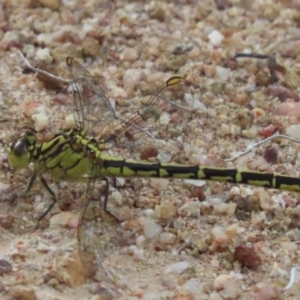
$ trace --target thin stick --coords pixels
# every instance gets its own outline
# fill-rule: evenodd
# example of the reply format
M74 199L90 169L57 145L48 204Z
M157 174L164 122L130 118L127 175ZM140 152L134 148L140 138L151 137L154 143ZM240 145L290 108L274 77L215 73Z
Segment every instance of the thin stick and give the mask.
M38 68L33 67L20 50L18 50L19 54L26 65L31 71L39 73L44 75L54 80L61 82L65 84L69 84L72 83L72 80L68 79L65 79L50 73L46 71L42 70Z
M237 159L238 158L243 156L249 153L255 148L273 139L277 138L281 138L298 143L300 143L300 140L284 135L277 134L279 135L273 135L261 141L256 143L249 147L248 148L248 149L233 157L228 159L225 159L226 162L231 162Z
M300 271L300 266L295 266L297 267L293 267L291 270L291 273L290 280L288 284L284 289L284 291L286 291L290 289L294 284L296 279L296 271Z
M259 54L255 53L238 53L234 56L237 58L244 57L249 57L261 59L268 59L268 66L270 74L272 84L278 81L278 78L275 71L276 64L276 60L275 55L274 53L270 55Z

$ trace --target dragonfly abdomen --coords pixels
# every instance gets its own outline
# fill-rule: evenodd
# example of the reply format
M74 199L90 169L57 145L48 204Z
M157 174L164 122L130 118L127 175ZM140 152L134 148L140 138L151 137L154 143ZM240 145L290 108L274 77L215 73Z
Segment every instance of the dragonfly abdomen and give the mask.
M159 163L155 162L142 162L116 159L112 157L106 156L102 158L103 175L110 177L147 177L166 178L189 179L198 179L222 182L246 184L248 185L255 186L300 192L300 178L288 176L279 175L271 173L252 172L247 170L214 168L202 166Z

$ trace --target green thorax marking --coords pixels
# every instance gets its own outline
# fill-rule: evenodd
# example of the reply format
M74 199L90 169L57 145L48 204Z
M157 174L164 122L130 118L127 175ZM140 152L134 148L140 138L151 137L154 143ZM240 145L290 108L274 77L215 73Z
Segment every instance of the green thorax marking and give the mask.
M71 180L77 177L83 177L90 173L94 164L96 164L97 159L100 155L100 150L97 149L97 144L95 140L82 137L79 131L75 129L71 129L56 135L47 142L37 143L29 148L35 167L39 174L46 173L50 174L53 179Z

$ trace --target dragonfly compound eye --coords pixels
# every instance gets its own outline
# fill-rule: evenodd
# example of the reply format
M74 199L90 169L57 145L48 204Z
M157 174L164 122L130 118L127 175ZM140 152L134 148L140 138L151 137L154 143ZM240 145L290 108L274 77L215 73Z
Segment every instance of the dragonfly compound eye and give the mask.
M17 140L10 144L8 151L9 159L14 169L15 168L21 168L19 169L25 168L29 165L30 161L30 154L28 150L29 144L28 140L22 138Z
M22 140L17 140L16 142L12 144L12 151L15 156L20 157L24 155L27 151L28 147L28 142L26 140L20 139Z

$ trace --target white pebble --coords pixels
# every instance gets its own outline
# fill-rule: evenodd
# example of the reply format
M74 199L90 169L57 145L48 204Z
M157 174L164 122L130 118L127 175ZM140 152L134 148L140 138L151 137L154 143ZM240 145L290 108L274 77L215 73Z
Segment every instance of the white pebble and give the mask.
M199 294L203 293L203 285L199 279L197 278L192 278L183 284L183 289L188 291L196 296L197 295L201 295ZM190 299L189 297L188 299Z
M225 214L229 216L233 216L236 210L237 203L220 203L215 205L214 206L214 213L217 214Z
M168 232L164 232L160 234L159 241L163 244L168 244L166 245L175 244L176 240L177 239L175 234Z
M197 218L200 217L200 202L197 203L193 202L187 202L178 209L178 213L180 216L191 217Z
M148 220L146 219L143 224L143 228L144 234L147 239L151 239L157 237L162 231L162 227L159 225L150 220Z
M214 227L211 231L211 232L215 239L216 238L222 238L226 237L226 234L224 230L221 226L218 226Z
M300 124L295 124L297 125L291 125L286 128L286 134L291 137L296 139L300 139Z
M43 48L45 49L38 49L36 53L36 60L46 62L44 63L48 64L52 63L53 59L51 55L50 50L47 48Z
M206 183L206 181L202 180L196 180L184 179L184 182L191 185L198 186L204 186Z
M149 185L153 188L164 189L168 186L169 182L169 180L168 179L160 178L153 178L149 179Z
M183 261L181 262L175 263L168 266L164 273L167 274L176 274L178 275L185 271L190 265L189 264L187 261Z
M131 253L135 260L142 261L146 260L145 259L144 252L142 249L138 249L135 245L133 245L129 247L129 252Z
M70 114L65 117L65 122L67 126L67 128L75 128L76 126L74 116L73 114Z
M46 253L49 252L50 248L49 246L40 241L38 243L37 249L36 247L37 251L38 251L42 253Z
M233 196L240 195L240 188L236 186L233 186L230 191L230 195Z
M136 246L141 249L142 248L144 248L145 240L146 240L144 236L142 235L141 235L137 237L136 240Z
M140 216L152 217L154 214L154 210L149 208L144 210L139 213Z
M225 286L234 279L235 278L231 275L221 274L223 275L219 275L214 281L213 286L216 291L219 291L227 287Z
M262 193L264 192L260 193L260 206L263 210L267 211L271 211L275 209L279 206L277 200L272 197L271 197L266 193Z
M220 45L224 38L224 37L219 31L215 30L213 30L208 36L209 39L211 43L215 46L216 46Z
M10 31L6 31L4 35L3 34L2 42L8 43L14 41L19 41L20 39L19 33L17 31L9 30Z
M224 82L225 81L229 78L230 73L230 69L218 66L216 66L216 73L220 80Z
M113 99L117 98L121 98L125 99L128 98L128 94L127 93L123 88L119 87L115 87L111 93L111 97L115 98Z
M35 129L36 131L40 131L44 129L48 124L49 123L49 119L47 115L43 113L39 113L37 114L33 114L31 117L35 124Z
M136 84L140 82L141 80L145 80L146 77L144 72L143 69L127 69L123 77L123 83L125 90L133 90Z

